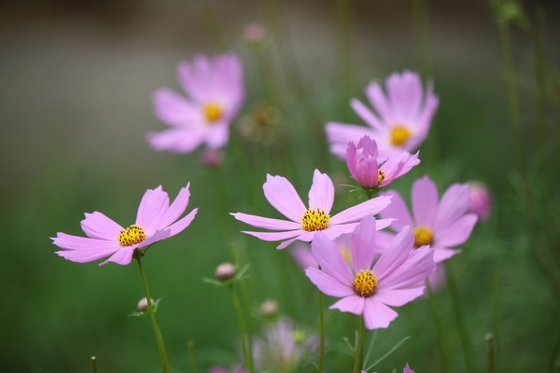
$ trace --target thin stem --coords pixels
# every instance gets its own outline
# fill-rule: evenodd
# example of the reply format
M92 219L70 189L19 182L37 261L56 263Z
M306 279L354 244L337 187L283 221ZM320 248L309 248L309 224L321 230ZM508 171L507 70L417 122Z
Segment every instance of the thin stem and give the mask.
M164 340L159 326L156 317L154 310L153 305L148 286L146 276L145 276L141 262L141 257L136 255L136 258L138 265L143 284L148 305L147 312L150 318L154 335L158 346L162 368L162 372L167 373L170 371L167 353Z
M494 341L493 336L491 333L487 334L485 338L487 345L487 372L490 373L494 373L495 371L495 363L494 356L495 358L494 347Z
M251 362L251 360L248 353L246 336L244 319L240 302L237 294L232 284L229 288L231 293L232 298L232 302L235 310L238 321L240 332L241 343L242 351L244 358L245 364L249 373L253 373L253 368Z
M442 369L443 373L447 371L447 363L442 331L441 322L436 310L434 297L433 292L429 280L425 282L433 320L435 325L439 352Z
M320 342L319 355L318 372L323 373L324 362L325 342L325 338L324 315L324 297L323 293L319 290L319 304L320 310L319 308L320 326Z
M96 356L91 356L92 370L93 373L97 373L97 367L96 360Z
M197 365L194 347L194 343L191 341L189 341L188 344L188 352L191 365L192 368L194 373L199 373L199 370Z
M253 353L253 331L254 333L253 323L252 319L250 315L248 315L247 320L247 349L251 368L254 366ZM240 282L240 284L244 305L247 310L249 310L251 304L246 282L244 278Z
M360 319L358 333L358 342L356 347L355 358L353 373L359 373L361 369L362 365L363 347L363 343L365 328L363 319Z
M499 322L498 324L499 316L499 273L495 271L494 275L493 288L492 325L493 333L494 361L494 367L495 371L499 371Z

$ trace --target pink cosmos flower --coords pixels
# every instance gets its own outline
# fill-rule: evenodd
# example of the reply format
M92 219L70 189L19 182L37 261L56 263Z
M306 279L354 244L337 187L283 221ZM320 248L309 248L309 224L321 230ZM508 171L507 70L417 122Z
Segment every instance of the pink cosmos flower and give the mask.
M375 139L383 156L387 154L405 150L409 152L416 150L425 139L431 125L432 118L438 106L438 98L433 92L433 84L429 82L425 94L423 91L422 82L419 74L406 70L402 74L396 73L391 74L385 81L386 94L379 83L370 83L366 88L365 93L375 111L370 110L367 106L357 99L352 99L350 103L357 115L369 125L369 127L333 122L327 124L326 130L332 152L343 160L348 142L357 141L366 134Z
M403 370L403 373L415 373L415 371L410 368L409 364L406 364ZM361 373L368 373L364 370L362 370ZM374 373L376 373L375 371Z
M85 213L85 219L81 221L81 227L87 237L74 236L58 232L56 237L52 238L53 244L61 248L56 254L68 260L79 263L89 262L110 257L99 265L112 262L122 265L126 265L130 263L136 250L142 249L162 240L176 235L188 227L197 214L198 208L193 209L190 213L180 219L187 207L190 198L189 183L180 190L175 200L170 204L169 196L160 186L146 191L139 205L135 223L125 228L103 214L99 212Z
M477 216L469 212L469 205L470 201L468 185L464 184L452 184L444 194L441 200L438 200L438 189L432 180L425 176L414 183L412 189L412 217L400 193L391 190L387 194L393 197L391 205L382 212L381 216L386 218L390 217L396 219L391 228L397 231L406 226L412 226L414 230L415 243L416 247L427 245L431 246L435 251L434 260L438 263L447 259L461 251L450 248L461 245L468 239L477 220Z
M309 203L307 208L291 183L285 177L267 175L267 180L263 186L264 193L269 203L289 220L274 219L241 213L231 213L238 220L258 228L273 230L273 232L264 232L244 231L242 232L266 241L283 241L276 249L284 249L296 240L311 242L317 232L324 232L330 239L334 239L343 234L352 232L360 219L366 216L371 216L380 212L390 204L390 197L384 196L377 197L361 203L332 216L330 215L334 200L334 184L328 175L314 170L313 183L309 192ZM382 229L390 225L392 219L378 220L377 229Z
M318 264L311 253L311 249L309 244L305 243L302 243L290 249L290 253L298 265L304 270L308 267L317 267ZM351 234L345 234L338 237L333 241L337 249L342 254L346 261L350 261L350 242Z
M478 215L480 219L485 220L489 217L491 211L492 203L492 197L490 193L486 187L482 183L476 182L469 182L470 202L469 211Z
M359 140L358 145L351 141L348 144L346 152L346 162L351 175L358 183L363 188L369 189L386 187L394 180L409 172L413 167L419 164L418 153L412 155L404 151L397 153L390 153L386 159L379 160L378 153L378 148L376 142L366 135Z
M227 143L229 136L229 127L231 122L238 113L244 98L243 74L241 62L236 54L227 54L211 58L203 56L197 56L192 63L183 62L178 65L178 80L189 97L184 97L167 88L162 88L156 91L153 97L155 115L162 121L169 125L170 129L157 133L152 132L147 134L147 140L155 150L167 150L179 153L189 153L201 144L205 144L211 149L218 149Z
M363 219L352 234L351 245L351 264L346 262L331 240L321 232L317 234L312 244L312 253L320 268L308 267L305 272L309 279L326 295L342 298L329 308L362 316L367 329L386 328L399 315L390 307L399 307L415 299L423 294L426 279L434 269L433 250L426 246L414 250L414 238L410 227L403 228L395 237L390 248L379 254L374 250L376 238L376 222L372 216Z

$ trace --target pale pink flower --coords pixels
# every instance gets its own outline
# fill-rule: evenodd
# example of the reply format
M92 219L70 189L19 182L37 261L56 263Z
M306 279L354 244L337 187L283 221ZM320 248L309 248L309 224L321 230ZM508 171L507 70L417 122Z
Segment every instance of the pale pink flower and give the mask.
M414 167L419 164L418 153L412 155L405 151L391 153L384 159L378 157L378 148L376 142L366 135L360 139L357 145L353 142L349 142L346 151L346 160L349 171L352 176L362 188L370 189L375 188L382 188L388 186L391 182L407 173Z
M311 242L317 232L324 232L330 239L334 239L343 234L352 232L360 220L366 216L372 216L380 212L390 204L390 197L382 196L371 199L349 208L332 216L330 215L334 200L334 184L328 175L315 170L313 178L313 183L309 191L309 203L307 208L291 183L285 177L267 175L267 180L263 186L264 193L269 203L289 220L274 219L241 213L231 213L236 219L258 228L272 230L273 232L242 231L245 233L266 241L284 241L276 248L284 249L296 240L307 242ZM392 219L378 220L377 229L382 229L390 225Z
M414 238L410 227L405 227L395 237L389 248L380 254L374 249L376 238L376 222L372 216L363 219L352 234L351 245L351 263L347 262L331 240L320 231L312 242L312 253L320 268L308 267L305 272L309 279L325 294L333 297L342 298L329 308L362 316L367 329L386 328L398 315L391 307L400 307L422 295L425 287L425 280L434 269L433 250L426 246L414 250Z
M480 219L484 220L488 218L490 214L492 205L492 197L490 193L483 183L475 182L469 182L470 200L470 206L469 211L478 215Z
M144 249L157 242L176 235L188 227L197 214L198 208L193 209L189 214L181 218L187 208L190 196L189 183L177 193L179 194L170 205L169 195L160 186L146 191L139 205L135 223L125 228L103 214L99 212L85 213L85 219L81 221L81 227L87 237L80 237L58 232L56 237L52 238L53 244L61 248L56 254L70 261L81 263L89 262L110 257L99 265L113 262L122 265L126 265L130 263L136 250Z
M224 146L229 138L229 127L232 121L238 113L244 98L244 90L242 66L238 56L232 53L210 58L203 56L196 56L192 63L183 62L178 65L178 79L188 97L182 96L167 88L162 88L156 91L153 97L155 115L172 128L159 133L149 132L146 139L155 150L167 150L180 153L189 153L203 143L210 149L217 149Z
M469 212L470 195L468 185L458 183L451 185L439 201L437 188L432 180L425 176L414 183L412 189L412 216L401 196L397 191L390 191L385 194L393 197L391 205L381 213L381 217L398 219L390 227L397 232L405 226L412 226L414 230L415 246L429 245L435 250L434 260L438 263L447 259L461 251L451 248L461 245L468 239L477 220L477 216Z
M360 118L366 122L369 127L333 122L327 124L326 130L331 152L343 160L348 142L357 141L365 135L368 135L377 141L381 155L385 156L390 153L399 152L403 150L411 152L417 149L427 136L431 125L432 118L438 106L438 98L433 91L433 86L430 81L424 94L421 79L417 73L406 70L402 74L396 73L391 74L385 81L386 94L379 83L373 82L366 87L365 93L375 111L373 111L359 100L354 98L350 102L353 109Z

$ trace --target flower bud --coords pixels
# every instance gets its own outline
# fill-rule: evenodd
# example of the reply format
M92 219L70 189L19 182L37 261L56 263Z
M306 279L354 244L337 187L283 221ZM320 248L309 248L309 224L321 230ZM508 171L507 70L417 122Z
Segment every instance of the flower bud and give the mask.
M236 266L231 263L226 263L228 262L220 264L216 269L215 274L216 279L222 282L224 282L233 278L236 274Z
M207 167L215 167L219 166L222 162L223 161L223 157L222 153L216 150L210 149L206 149L204 150L203 150L200 156L201 162Z
M261 305L260 307L260 311L262 315L267 317L274 316L278 311L278 303L274 300L272 300L268 299L270 300L265 300Z
M492 197L490 193L486 187L482 183L476 182L469 182L470 201L469 210L479 216L479 218L484 220L488 218L490 214L492 205Z
M146 297L144 297L140 299L137 304L137 310L140 312L145 312L148 308L149 305ZM155 302L152 298L151 300L151 304L154 304Z
M251 23L246 26L244 30L244 37L246 41L253 43L258 43L264 40L265 34L264 28L260 25L255 23Z

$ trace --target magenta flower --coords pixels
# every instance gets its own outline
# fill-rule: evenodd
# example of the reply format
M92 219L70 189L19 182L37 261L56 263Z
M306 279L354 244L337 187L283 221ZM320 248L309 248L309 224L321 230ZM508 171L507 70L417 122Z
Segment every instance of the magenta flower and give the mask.
M430 81L424 94L420 74L405 70L402 74L396 73L391 74L385 81L386 95L379 83L370 83L366 88L365 93L374 109L375 113L359 100L354 98L350 103L357 115L368 124L369 128L362 126L332 122L327 124L326 130L331 152L343 160L348 142L352 141L356 142L365 135L372 137L378 144L380 153L384 156L387 154L404 150L410 152L416 150L425 139L430 129L432 118L438 106L438 98L433 92L433 86Z
M434 260L438 263L447 259L461 251L450 248L461 245L468 239L477 220L477 216L469 212L469 205L470 201L468 185L464 184L454 184L447 189L441 200L438 200L438 189L432 180L425 176L414 183L412 189L412 217L401 195L395 191L390 191L386 193L394 198L391 205L382 212L381 216L386 218L390 217L396 219L391 228L397 231L406 226L412 226L414 230L415 242L416 247L427 245L431 246L435 251Z
M398 315L391 307L399 307L415 299L423 294L426 279L434 269L433 250L426 246L414 250L414 238L410 227L403 228L395 237L390 248L380 254L374 249L376 238L376 222L372 216L363 219L352 234L351 245L351 264L346 262L331 240L324 233L318 233L312 243L312 253L320 268L308 267L305 272L309 279L326 295L342 298L329 308L362 316L367 329L386 328Z
M267 180L263 186L264 193L269 203L289 220L274 219L241 213L231 213L238 220L258 228L273 230L273 232L264 232L244 231L242 232L266 241L284 241L276 248L284 249L296 240L311 242L317 232L324 232L331 240L343 234L352 232L360 219L366 216L371 216L380 212L390 204L390 197L384 196L377 197L361 203L332 216L330 215L334 200L334 185L329 176L315 169L313 183L309 192L309 202L308 207L305 206L292 184L284 177L267 175ZM377 229L382 229L390 225L392 219L378 220Z
M354 142L349 142L346 151L346 162L351 175L358 183L364 189L381 188L388 186L391 182L407 173L415 166L419 164L418 153L412 155L404 151L389 154L387 159L379 160L378 154L378 150L376 142L366 135L360 139L357 146Z
M469 182L470 202L469 211L476 214L480 219L484 220L488 218L490 214L492 205L492 197L490 193L486 187L482 183L476 182Z
M135 224L124 228L120 225L100 212L85 213L85 219L81 221L81 227L87 237L74 236L58 232L56 237L52 238L53 244L61 248L56 254L68 260L79 263L89 262L110 257L99 265L112 262L122 265L128 265L131 261L136 250L142 249L162 240L176 235L188 227L197 214L197 207L184 217L180 218L184 213L190 199L189 183L180 190L175 200L170 204L169 196L160 186L146 191L139 205Z
M205 144L209 149L218 149L227 143L229 136L229 127L231 122L238 113L244 98L243 74L241 62L236 54L226 54L211 59L204 56L197 56L192 63L183 62L178 65L178 80L189 97L184 97L167 88L162 88L156 91L153 98L155 115L172 128L159 133L149 132L146 139L155 150L167 150L180 153L189 153L201 144Z

